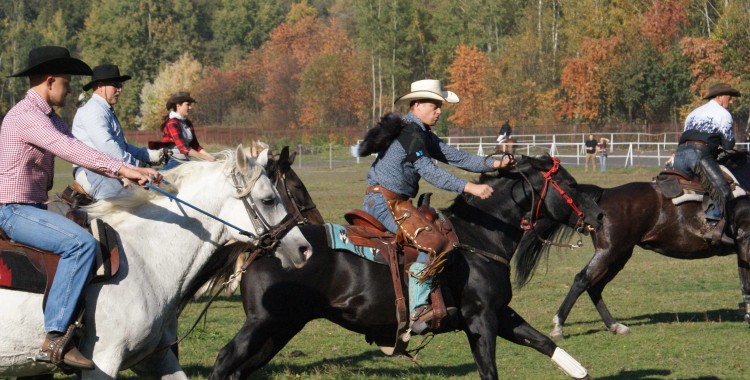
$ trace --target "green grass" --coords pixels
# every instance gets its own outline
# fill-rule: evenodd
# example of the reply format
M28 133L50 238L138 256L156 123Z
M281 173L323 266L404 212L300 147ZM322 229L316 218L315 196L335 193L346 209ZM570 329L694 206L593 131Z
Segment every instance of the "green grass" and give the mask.
M599 379L750 379L748 326L737 313L737 302L741 299L735 256L691 261L670 259L638 248L627 266L605 290L604 296L613 315L632 329L631 335L615 336L606 331L588 297L583 295L571 312L566 325L566 340L557 343L582 363L593 377ZM367 344L362 336L347 331L326 321L313 321L276 357L253 377L265 379L476 379L478 375L464 335L458 332L436 336L414 361L403 357L389 358L381 354L378 348ZM547 263L543 263L531 283L522 289L515 289L511 306L545 335L551 330L551 319L565 296L574 277L592 256L590 239L584 237L585 247L577 250L553 249ZM180 346L181 363L192 380L207 377L219 349L228 342L241 325L244 317L238 295L217 302L211 307L205 325L201 324ZM328 169L326 165L295 168L327 221L343 222L343 212L360 207L365 187L364 179L368 163ZM497 340L497 364L501 379L562 379L567 378L548 358L531 349ZM657 174L659 168L609 169L607 173L584 173L582 167L567 167L579 182L611 186L633 181L648 181ZM204 304L195 302L187 307L180 319L183 330L192 324ZM433 188L422 180L422 191L434 191L433 206L447 205L454 195ZM60 181L66 171L58 167L57 187L67 184ZM129 379L137 378L126 370L122 377ZM468 178L475 178L470 174L460 174Z

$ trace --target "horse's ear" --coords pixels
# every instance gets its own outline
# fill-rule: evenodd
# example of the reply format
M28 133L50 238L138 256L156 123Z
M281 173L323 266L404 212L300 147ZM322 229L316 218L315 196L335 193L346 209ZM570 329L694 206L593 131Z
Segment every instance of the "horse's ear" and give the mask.
M283 147L278 160L280 161L278 162L285 162L289 160L289 147L287 146L285 146Z
M266 167L268 163L268 159L269 149L263 149L258 155L258 156L256 160L256 164L261 166L265 168Z
M248 164L247 162L248 158L248 154L252 153L248 151L251 148L245 149L242 144L239 144L236 150L235 159L236 157L236 167L242 172L246 172Z
M295 152L292 152L288 159L288 164L291 166L293 164L297 154L297 151L293 151Z

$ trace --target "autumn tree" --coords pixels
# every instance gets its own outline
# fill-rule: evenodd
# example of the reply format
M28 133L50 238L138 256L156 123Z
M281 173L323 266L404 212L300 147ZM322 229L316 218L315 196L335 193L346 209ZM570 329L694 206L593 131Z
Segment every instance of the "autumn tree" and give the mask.
M562 70L560 87L563 100L560 105L560 115L566 118L578 121L600 121L607 101L606 85L605 80L611 67L608 66L620 41L619 37L611 37L594 40L588 39L584 41L579 50L579 57L566 59Z
M203 68L201 64L192 58L191 54L185 53L175 62L164 65L160 70L153 82L147 82L143 87L140 94L142 100L138 122L141 130L152 130L159 129L168 113L165 108L166 102L173 93L180 91L190 91L195 83L200 79Z
M449 121L462 128L492 125L494 117L492 110L493 106L492 95L489 90L487 82L490 65L489 58L475 47L460 44L456 49L454 62L448 67L450 82L446 87L457 93L460 99L460 105L450 117Z

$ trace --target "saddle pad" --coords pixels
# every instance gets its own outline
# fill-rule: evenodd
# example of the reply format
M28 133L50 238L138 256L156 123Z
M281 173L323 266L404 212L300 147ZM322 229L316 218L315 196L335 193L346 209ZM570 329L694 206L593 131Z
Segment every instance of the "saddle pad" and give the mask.
M0 287L41 294L44 294L47 284L47 274L44 268L37 268L27 256L23 253L7 249L4 247L0 251Z
M326 230L329 247L335 250L347 251L370 261L382 264L387 264L380 253L381 249L374 247L362 244L363 241L372 241L354 238L358 243L353 242L354 235L359 235L361 227L357 226L346 226L330 223L324 225Z

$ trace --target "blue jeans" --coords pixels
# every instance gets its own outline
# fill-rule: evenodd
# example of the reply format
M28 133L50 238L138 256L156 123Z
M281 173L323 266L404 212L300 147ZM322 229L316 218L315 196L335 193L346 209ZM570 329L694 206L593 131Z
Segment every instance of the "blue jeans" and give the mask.
M599 159L601 168L601 172L606 172L606 167L607 155L603 154L600 154L598 155Z
M84 171L86 175L86 178L91 186L88 192L95 200L109 198L120 195L124 188L121 180L104 176L82 167L78 167L75 172L76 174L80 171Z
M696 175L695 169L702 157L711 154L705 146L690 144L680 144L675 153L672 168L686 173L693 177ZM706 212L706 218L713 220L721 220L721 211L718 206L718 202L712 199L712 206Z
M415 263L411 265L409 280L409 301L410 314L418 307L427 304L431 288L432 283L429 279L421 283L417 281L418 275L427 265L429 261L429 257L426 252L420 251ZM398 226L390 212L383 196L379 193L367 193L364 199L363 206L363 210L371 214L377 219L390 231L394 233L398 232Z
M44 326L46 331L64 332L73 319L76 306L92 270L97 242L92 235L76 224L63 216L46 210L41 206L10 204L0 207L0 225L10 238L16 242L58 254L60 259L53 283L50 289L44 312L45 318Z

